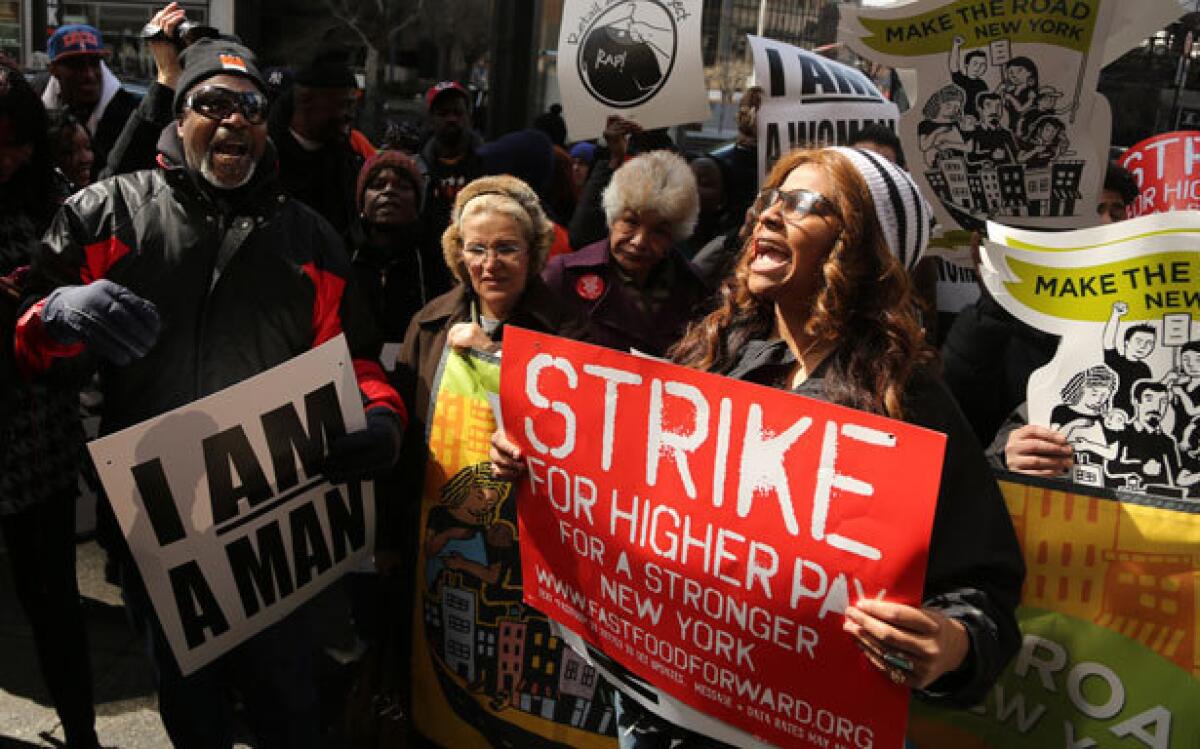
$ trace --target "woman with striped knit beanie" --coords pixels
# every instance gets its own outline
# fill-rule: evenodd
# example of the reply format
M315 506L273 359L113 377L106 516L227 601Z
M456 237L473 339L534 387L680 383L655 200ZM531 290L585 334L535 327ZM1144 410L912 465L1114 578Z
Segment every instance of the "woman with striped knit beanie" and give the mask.
M851 148L792 151L775 165L755 203L757 220L735 269L722 288L716 310L692 325L670 354L680 364L903 420L948 435L921 604L915 606L887 600L864 599L846 606L840 635L857 643L867 666L858 678L890 681L897 690L912 690L927 701L961 709L981 702L1022 642L1014 614L1025 573L1014 529L995 479L970 428L935 371L932 355L917 320L907 268L916 263L929 238L929 209L906 173L874 154ZM619 739L622 749L650 746L717 747L725 745L651 714L634 689L618 699ZM796 679L826 679L828 675L803 667L798 654Z

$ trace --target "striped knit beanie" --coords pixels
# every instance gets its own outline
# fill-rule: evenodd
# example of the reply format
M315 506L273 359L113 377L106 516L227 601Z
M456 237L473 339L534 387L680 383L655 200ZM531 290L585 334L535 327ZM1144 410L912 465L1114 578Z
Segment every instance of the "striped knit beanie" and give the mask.
M838 147L832 149L844 155L860 174L872 196L877 216L888 246L903 266L911 272L928 245L933 219L932 209L922 196L910 176L901 168L877 154L856 148Z

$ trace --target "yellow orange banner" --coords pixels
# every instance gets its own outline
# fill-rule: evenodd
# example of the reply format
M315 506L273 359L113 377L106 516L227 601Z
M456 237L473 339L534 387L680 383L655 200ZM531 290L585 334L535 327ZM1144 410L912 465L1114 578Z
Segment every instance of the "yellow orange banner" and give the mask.
M1200 657L1197 640L1200 609L1200 503L1127 496L1011 476L1001 484L1023 546L1028 572L1020 615L1024 640L1022 649L983 704L972 711L940 711L915 703L909 735L920 749L943 747L986 749L1070 747L1151 747L1155 749L1189 749L1200 745Z

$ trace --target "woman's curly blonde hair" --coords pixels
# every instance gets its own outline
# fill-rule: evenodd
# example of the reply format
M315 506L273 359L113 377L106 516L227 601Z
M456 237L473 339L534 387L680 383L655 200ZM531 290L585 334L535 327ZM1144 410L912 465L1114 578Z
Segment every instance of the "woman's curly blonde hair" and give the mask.
M529 270L530 277L540 273L545 266L554 237L554 226L543 212L537 194L522 180L506 175L498 175L479 178L466 185L457 195L453 209L451 223L442 236L443 256L447 266L459 281L469 285L469 280L462 257L462 240L461 227L464 217L483 212L493 212L510 217L520 225L529 246L530 257Z

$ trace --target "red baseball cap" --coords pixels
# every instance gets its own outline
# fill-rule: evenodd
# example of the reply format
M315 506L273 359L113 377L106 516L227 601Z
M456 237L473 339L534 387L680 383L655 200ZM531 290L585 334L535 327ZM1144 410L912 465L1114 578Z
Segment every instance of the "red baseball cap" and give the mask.
M456 92L465 98L470 102L470 96L467 90L463 86L456 82L452 81L442 81L429 88L425 95L425 100L427 108L431 108L435 100L447 92Z

